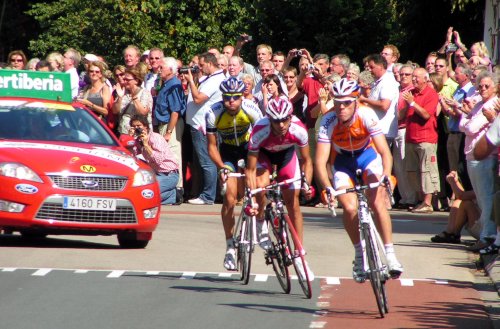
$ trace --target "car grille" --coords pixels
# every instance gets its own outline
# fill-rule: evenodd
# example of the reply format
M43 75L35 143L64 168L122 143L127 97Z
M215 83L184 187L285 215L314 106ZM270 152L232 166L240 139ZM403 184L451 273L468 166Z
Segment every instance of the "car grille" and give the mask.
M63 209L62 197L53 197L45 201L34 218L41 220L50 220L66 222L83 223L112 224L133 224L137 223L137 218L132 204L127 200L119 200L115 211L89 210ZM59 203L58 199L62 200Z
M72 190L79 190L102 191L121 191L125 188L127 181L127 177L115 176L106 176L84 175L73 176L53 175L49 175L49 177L55 185L55 187Z

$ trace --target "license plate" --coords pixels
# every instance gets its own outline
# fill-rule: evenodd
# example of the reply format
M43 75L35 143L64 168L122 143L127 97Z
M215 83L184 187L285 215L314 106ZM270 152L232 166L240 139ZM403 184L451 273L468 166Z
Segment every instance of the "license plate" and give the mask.
M114 199L103 198L81 197L64 197L63 208L66 209L89 210L95 210L112 211L116 210L116 200Z

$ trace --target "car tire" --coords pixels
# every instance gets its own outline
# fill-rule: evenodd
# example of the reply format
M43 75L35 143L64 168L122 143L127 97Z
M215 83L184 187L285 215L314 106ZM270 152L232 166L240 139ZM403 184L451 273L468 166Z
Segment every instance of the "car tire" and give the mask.
M21 230L20 233L23 238L30 239L41 239L46 238L48 234L40 232L33 231L27 230Z
M121 248L130 249L140 249L144 248L148 245L149 241L150 240L138 240L134 235L126 234L120 234L117 236L118 242Z

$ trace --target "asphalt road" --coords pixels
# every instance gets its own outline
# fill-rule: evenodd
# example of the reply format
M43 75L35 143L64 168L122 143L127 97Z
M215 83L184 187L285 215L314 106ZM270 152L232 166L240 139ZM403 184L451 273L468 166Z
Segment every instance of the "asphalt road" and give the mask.
M224 239L218 214L220 206L183 206L163 208L161 222L149 246L143 250L121 250L114 237L77 237L65 236L29 241L17 236L0 236L0 292L0 328L159 328L220 328L230 326L241 328L356 328L367 326L374 328L488 328L493 326L485 311L496 299L484 300L491 288L474 269L474 257L460 245L440 245L429 243L429 237L444 229L447 214L437 213L427 216L392 211L396 251L405 268L404 276L387 284L391 313L384 319L379 319L374 298L369 284L355 284L351 277L352 248L338 218L333 220L324 209L303 208L305 218L305 245L308 252L307 259L316 276L313 286L314 295L311 300L304 299L297 281L293 281L291 295L283 295L270 267L266 266L260 250L256 250L252 265L252 276L248 286L242 285L236 276L223 270Z

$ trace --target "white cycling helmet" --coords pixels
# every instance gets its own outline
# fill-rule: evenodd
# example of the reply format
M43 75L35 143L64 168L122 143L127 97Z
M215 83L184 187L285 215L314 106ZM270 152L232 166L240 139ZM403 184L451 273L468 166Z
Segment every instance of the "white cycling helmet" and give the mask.
M292 115L293 111L293 106L289 100L280 97L275 99L270 100L267 108L266 112L269 117L274 120L282 120Z
M356 81L349 80L345 78L343 78L338 81L334 83L332 87L332 91L334 98L350 98L354 99L359 97L360 93L360 89L359 86Z
M245 90L245 86L244 82L234 77L231 77L221 82L223 83L220 84L220 89L223 94L237 93L241 93Z

